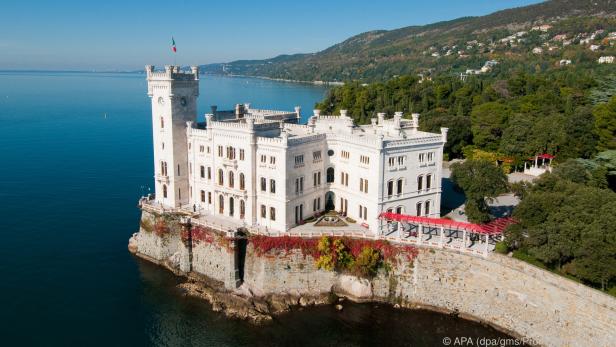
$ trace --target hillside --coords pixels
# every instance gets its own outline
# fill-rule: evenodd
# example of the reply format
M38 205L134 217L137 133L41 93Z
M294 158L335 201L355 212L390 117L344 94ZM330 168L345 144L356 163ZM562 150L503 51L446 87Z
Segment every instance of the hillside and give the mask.
M376 30L357 35L317 53L286 55L264 60L242 60L224 64L211 64L202 67L205 72L245 75L295 80L309 80L338 81L361 80L366 81L387 80L398 75L423 73L464 72L469 69L479 69L486 60L499 59L518 59L527 60L526 56L535 46L547 43L549 39L560 34L570 34L569 39L577 42L587 37L575 37L574 33L589 32L599 30L613 31L616 20L616 0L577 1L573 0L554 0L534 5L504 10L480 17L467 17L421 26L411 26L393 30ZM520 32L525 33L509 41L503 39ZM552 56L559 58L556 48L550 51ZM557 48L563 48L562 39Z

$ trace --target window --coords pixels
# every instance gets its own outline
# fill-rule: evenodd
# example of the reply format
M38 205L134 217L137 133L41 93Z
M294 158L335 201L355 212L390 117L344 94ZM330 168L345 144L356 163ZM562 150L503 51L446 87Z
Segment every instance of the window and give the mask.
M275 165L276 161L276 158L273 156L271 156L270 159L270 163L271 165Z
M218 147L218 157L222 157L223 155L223 148L220 144Z
M391 181L388 181L387 186L387 193L388 197L391 197L393 194L393 181L389 180Z
M201 202L205 202L205 198L206 200L205 195L206 195L204 190L201 190L200 193Z
M240 218L243 219L245 215L245 202L244 200L240 200Z
M235 148L230 146L227 146L226 149L226 154L227 158L231 160L235 159Z
M204 166L200 166L200 176L201 178L205 178L205 168Z
M223 195L219 195L219 214L223 214L224 212L224 199Z
M267 191L266 187L267 183L267 182L266 178L262 177L261 178L260 183L261 191Z
M161 115L160 120L160 125L161 129L164 128L164 119Z
M397 184L397 193L398 195L402 194L403 186L403 179L398 179Z
M398 162L399 167L400 166L404 166L406 158L406 156L398 156L397 158Z
M416 205L416 214L417 216L421 216L422 207L422 203L420 202L419 201Z
M313 199L313 212L317 211L317 199L315 199L317 198Z
M163 161L161 161L161 175L163 176L167 176L167 163Z
M402 214L403 210L404 209L400 206L399 205L396 209L396 214Z
M341 157L344 159L349 159L350 155L351 154L347 151L343 151L345 150L341 151Z
M212 152L211 151L210 146L207 146L207 152L208 154Z
M348 186L348 173L341 172L341 176L340 174L341 180L341 184L345 186Z
M368 180L366 179L360 178L360 191L366 193L368 193Z
M212 193L210 192L208 192L208 204L212 204Z
M231 171L229 171L228 177L229 175L228 181L229 181L228 183L230 188L234 188L234 173Z
M163 185L163 198L167 198L167 186L165 185Z
M423 175L422 177L421 175L417 177L417 184L418 190L422 190L423 188Z
M234 199L235 198L231 197L229 199L229 216L233 216L234 214Z
M369 165L369 157L364 155L361 155L360 158L360 163L365 165Z
M164 150L165 146L164 142L163 141L161 145L163 150ZM190 148L190 142L189 144L189 150Z
M181 190L182 189L178 188L178 199L182 200L181 199Z
M426 175L426 189L429 190L431 189L431 186L432 176L433 175L430 174Z
M245 177L243 173L240 173L239 176L239 180L240 188L238 189L242 190L245 190Z
M433 161L434 153L432 152L428 152L427 155L427 159L430 163L431 162Z
M298 194L303 192L304 184L304 178L303 176L301 177L296 178L295 185L295 193Z
M260 158L261 163L266 163L267 159L267 156L265 155L261 155Z
M204 151L204 146L202 145L201 144L199 150L202 154Z
M303 165L304 161L304 156L302 155L297 155L299 156L295 156L295 164L296 166L301 165Z
M367 207L360 205L359 206L359 217L362 219L366 220L367 218Z
M394 167L395 165L395 157L389 157L388 160L389 167Z
M270 207L270 220L275 221L276 217L275 219L275 209L274 207Z
M303 221L303 204L298 205L300 206L295 206L295 223L298 224Z
M425 153L420 153L419 156L419 162L422 163L425 161Z
M319 198L321 197L317 198L317 210L320 210L321 208L321 198Z
M266 218L266 207L265 205L261 205L261 218Z
M211 180L212 175L211 174L211 167L208 167L207 170L207 179L210 180Z
M424 212L426 216L429 216L430 212L430 201L426 201L424 205Z
M219 185L223 185L224 181L223 171L224 170L220 169L218 171L218 183Z
M178 163L177 168L177 175L180 176L181 175L180 170L180 166Z
M326 179L327 183L333 183L334 181L334 169L335 168L331 167L327 169Z
M321 185L321 172L319 171L313 173L313 185L316 187Z
M240 149L239 152L239 159L243 161L244 159L245 161L245 154L244 149Z
M321 151L314 151L313 154L313 159L314 161L318 161L321 160Z
M274 179L270 179L270 191L271 193L275 193L276 191L275 185L275 181Z

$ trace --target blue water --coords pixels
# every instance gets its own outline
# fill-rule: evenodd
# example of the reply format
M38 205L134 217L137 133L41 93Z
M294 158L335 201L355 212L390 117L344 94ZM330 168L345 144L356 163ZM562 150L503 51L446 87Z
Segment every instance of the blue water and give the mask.
M370 305L351 305L341 313L326 307L294 313L263 328L256 328L244 322L226 319L198 300L183 297L174 287L179 280L166 271L133 257L127 250L127 239L138 229L139 212L136 201L153 183L150 101L146 94L146 83L142 74L46 73L0 72L0 345L72 346L199 345L219 346L308 344L327 345L343 342L352 345L370 345L379 343L433 345L438 339L452 334L484 336L501 336L491 329L443 315L419 311L395 311ZM293 109L296 104L301 106L305 117L326 91L323 87L282 83L257 79L214 77L200 79L199 115L203 115L213 103L221 109L232 108L235 103L250 102L257 108ZM391 325L405 327L395 334L389 333Z

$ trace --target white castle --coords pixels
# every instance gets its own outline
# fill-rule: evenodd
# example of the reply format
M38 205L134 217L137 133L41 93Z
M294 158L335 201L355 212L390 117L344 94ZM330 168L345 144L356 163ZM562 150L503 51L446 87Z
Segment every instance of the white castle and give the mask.
M382 223L378 218L381 211L433 217L440 217L442 156L448 128L441 128L440 134L418 131L418 114L413 114L411 120L405 119L400 111L389 120L383 112L368 125L357 126L344 110L337 116L324 116L317 109L306 125L300 124L300 108L296 107L293 112L253 109L249 104L237 105L233 111L218 111L214 105L202 123L197 121L197 100L199 93L199 67L192 67L190 72L181 71L179 66L165 66L165 71L156 71L152 65L146 67L149 97L151 97L155 170L155 194L150 203L171 210L182 210L250 229L291 233L306 220L327 210L335 210L355 221L364 233L378 234Z

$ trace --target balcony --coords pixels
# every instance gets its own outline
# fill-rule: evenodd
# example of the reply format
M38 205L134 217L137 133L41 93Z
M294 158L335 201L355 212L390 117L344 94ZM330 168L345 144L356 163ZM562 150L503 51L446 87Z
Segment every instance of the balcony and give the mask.
M222 161L223 166L228 167L230 167L234 169L237 169L238 164L236 159L223 158Z
M156 181L158 181L162 183L167 183L167 185L170 181L169 176L165 175L163 175L157 174L155 177Z

